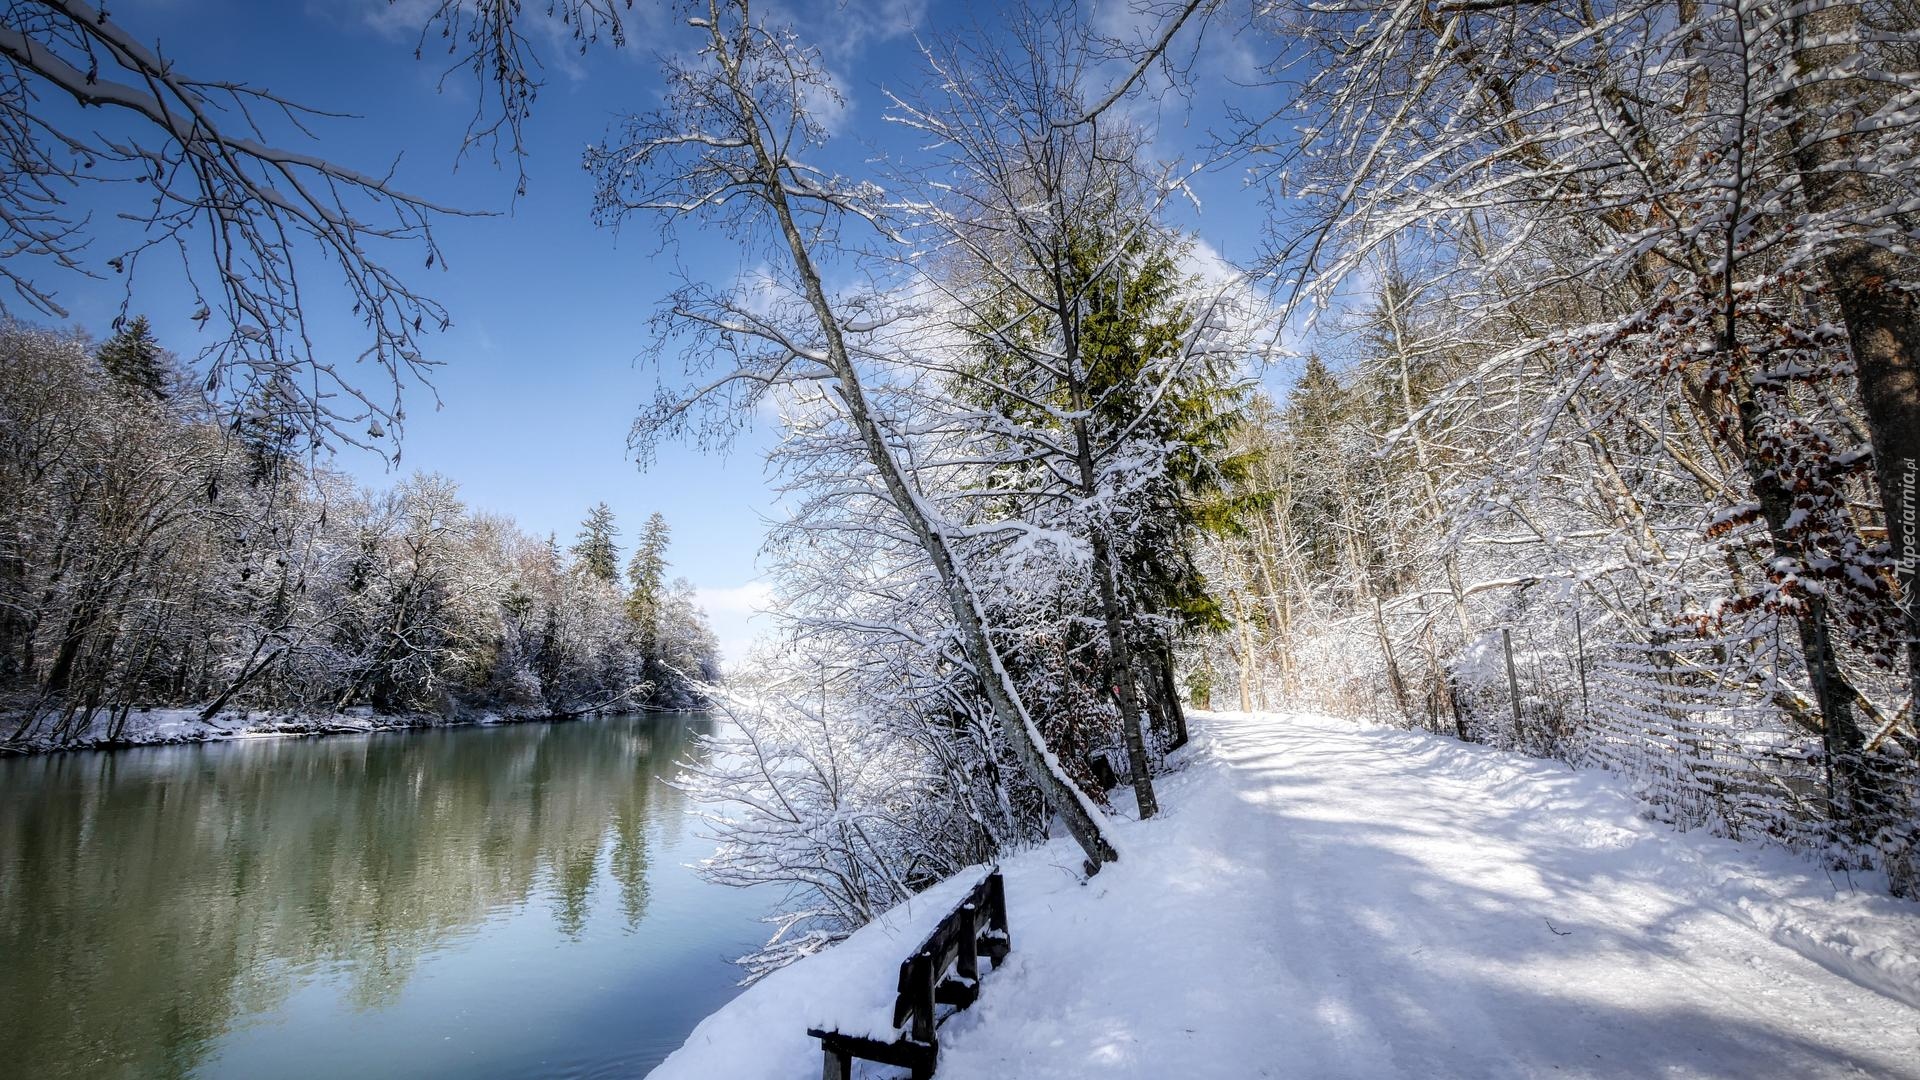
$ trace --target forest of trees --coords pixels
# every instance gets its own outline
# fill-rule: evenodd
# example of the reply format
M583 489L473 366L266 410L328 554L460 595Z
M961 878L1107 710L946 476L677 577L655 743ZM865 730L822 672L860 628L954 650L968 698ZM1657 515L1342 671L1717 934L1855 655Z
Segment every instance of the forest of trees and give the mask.
M753 666L753 684L721 704L732 716L688 778L698 798L729 807L713 819L722 847L704 870L719 882L798 887L774 938L747 966L761 973L838 938L932 880L1044 836L1056 818L1082 847L1089 872L1117 858L1108 813L1156 813L1155 773L1187 736L1175 650L1224 624L1196 564L1207 532L1225 527L1230 485L1249 465L1230 443L1248 366L1270 325L1244 277L1212 264L1170 220L1188 174L1150 156L1146 131L1112 117L1079 124L1103 92L1086 62L1099 44L1080 27L1028 16L994 46L964 37L929 47L930 89L889 114L931 150L874 182L838 178L797 158L824 136L806 109L823 74L811 49L735 7L714 5L703 52L675 63L667 108L620 124L589 156L607 223L639 217L722 229L770 254L766 277L731 288L694 284L670 299L671 341L689 373L636 422L637 445L686 432L721 437L762 400L777 401L784 425L772 462L791 510L769 541L782 639ZM877 249L843 236L862 220L890 241ZM829 291L850 265L871 287Z
M1273 231L1271 270L1326 307L1301 377L1282 403L1263 402L1235 438L1261 464L1236 490L1259 509L1211 547L1204 565L1228 597L1237 629L1204 649L1200 665L1245 708L1284 701L1380 715L1473 739L1624 771L1668 821L1786 842L1842 866L1884 869L1897 892L1920 891L1920 763L1914 459L1920 455L1920 307L1915 270L1920 11L1909 3L1781 5L1737 2L1603 5L1298 6L1279 18L1315 71L1295 104L1322 125L1283 154L1255 150L1247 160L1275 181L1285 169L1309 220Z
M598 222L730 242L759 267L749 279L689 282L665 299L648 339L664 385L633 427L641 457L670 437L719 444L761 415L779 415L773 464L788 513L769 541L783 635L722 705L733 717L686 783L717 812L716 880L786 885L797 898L756 971L831 942L931 880L1063 825L1095 871L1117 858L1108 812L1156 813L1155 772L1187 732L1181 699L1362 713L1627 773L1670 821L1781 841L1914 892L1920 836L1920 605L1916 605L1920 307L1920 10L1908 0L1790 5L1731 0L1141 3L1123 36L1076 9L1014 7L993 28L926 38L919 92L889 87L885 117L911 146L841 173L827 159L836 78L796 28L741 0L683 3L656 108L621 119L585 154ZM65 359L7 367L9 522L5 658L36 731L66 732L86 710L155 699L452 708L466 699L579 709L699 667L712 653L683 594L664 585L664 526L649 525L625 571L603 507L568 553L461 509L447 483L426 476L374 497L291 462L296 441L377 439L401 410L363 396L328 406L278 377L316 362L281 349L301 328L273 278L223 283L228 307L279 316L206 360L250 375L217 427L111 343L104 349L14 328L7 349ZM517 151L530 94L517 6L448 2L432 24L500 100L482 99L477 129ZM1206 169L1237 172L1265 201L1262 257L1228 267L1175 223ZM340 265L367 293L372 352L397 379L420 363L415 334L439 315L347 238ZM1178 161L1155 118L1194 101L1199 43L1229 32L1266 73L1211 105L1209 139ZM397 211L385 241L424 244L433 209L355 173L327 189ZM620 43L621 3L571 0L558 6L577 41ZM41 37L56 46L124 32L55 20ZM256 151L203 135L257 189ZM1301 367L1285 392L1254 391L1275 356ZM41 79L78 96L71 74L42 55ZM166 159L232 181L172 142Z
M187 382L178 364L137 317L104 343L15 324L0 325L0 736L0 745L52 746L123 739L137 710L188 705L209 720L221 712L265 711L323 716L358 707L448 719L486 713L533 718L612 708L693 707L718 675L717 646L686 582L667 579L668 525L656 514L641 530L631 564L620 565L617 524L604 504L591 509L572 548L525 534L509 519L468 510L450 480L418 473L383 491L362 490L306 455L300 431L264 399L235 417L219 420Z
M1377 717L1626 773L1667 821L1781 842L1913 892L1920 830L1910 566L1912 483L1899 472L1919 428L1913 335L1915 11L1644 4L1569 12L1552 5L1358 4L1263 8L1253 23L1306 51L1314 77L1288 85L1296 54L1272 67L1286 107L1234 115L1243 128L1219 153L1274 192L1268 256L1244 275L1203 273L1164 210L1188 174L1153 155L1151 134L1109 113L1113 44L1078 22L1028 15L991 43L965 35L927 47L927 91L894 95L889 119L923 136L921 158L854 180L806 162L826 135L806 110L826 78L805 43L729 4L702 9L703 52L673 65L668 107L628 122L589 155L604 219L694 219L767 249L776 268L750 292L694 285L669 301L691 378L637 423L640 442L690 427L710 437L770 393L789 424L776 457L798 508L772 540L791 643L693 782L704 798L748 803L708 871L721 881L806 887L756 971L816 949L942 873L1039 835L1055 813L1097 866L1112 858L1099 762L1130 778L1139 815L1155 812L1152 775L1183 729L1173 667L1197 697L1248 708L1299 705ZM1302 365L1283 401L1252 394L1244 381L1279 341Z

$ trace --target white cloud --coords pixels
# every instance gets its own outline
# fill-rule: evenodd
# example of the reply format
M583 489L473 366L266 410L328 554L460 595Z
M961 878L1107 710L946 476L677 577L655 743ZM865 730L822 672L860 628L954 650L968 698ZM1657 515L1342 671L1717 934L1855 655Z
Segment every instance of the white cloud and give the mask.
M389 40L416 42L429 54L449 47L449 40L442 35L451 21L460 31L451 41L455 55L470 47L464 37L474 26L480 14L469 6L450 13L441 0L307 0L310 13L346 18ZM515 19L520 33L534 40L535 78L556 72L577 83L588 76L574 28L546 9L532 7ZM625 28L629 41L628 54L644 51L632 48L633 39L656 30L661 20L651 4L613 10ZM602 33L597 43L613 52L608 41L609 33ZM460 80L448 80L447 86L459 85Z
M784 287L768 262L763 260L741 270L736 276L731 291L738 295L740 303L752 314L763 316L771 315L785 295Z
M841 137L849 131L853 115L853 98L843 77L831 69L824 69L832 88L808 84L802 88L801 97L802 105L810 117L831 138Z
M733 668L744 662L756 639L770 629L770 621L765 612L773 602L773 587L765 580L754 580L741 585L718 587L696 587L694 600L705 613L720 645L723 660L727 667Z
M1227 259L1207 240L1198 236L1190 238L1191 242L1182 254L1179 267L1181 273L1195 276L1206 286L1212 288L1224 288L1244 284L1247 280L1247 275Z
M441 7L438 0L315 0L309 0L308 9L312 13L326 15L344 15L384 36L396 39L417 38Z
M750 614L763 609L771 602L773 594L771 585L763 580L754 580L742 585L729 587L700 587L695 590L696 600L709 615L721 612Z
M855 60L871 46L888 43L911 34L925 21L929 6L927 0L884 0L861 2L841 0L827 8L810 7L788 19L801 27L808 41L818 46L823 54L842 62Z
M830 137L839 137L852 130L857 108L856 82L844 73L859 69L872 50L912 35L927 19L929 0L840 0L830 5L788 5L777 3L760 8L776 24L793 24L804 43L818 49L822 67L833 88L832 93L820 87L805 87L803 105Z

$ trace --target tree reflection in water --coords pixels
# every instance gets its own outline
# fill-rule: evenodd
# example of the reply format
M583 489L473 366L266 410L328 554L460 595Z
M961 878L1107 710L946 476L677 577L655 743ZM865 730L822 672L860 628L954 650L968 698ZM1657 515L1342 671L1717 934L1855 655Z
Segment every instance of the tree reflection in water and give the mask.
M0 1071L23 1076L187 1076L200 1071L223 1036L247 1018L284 1011L293 992L316 980L333 982L340 997L362 1011L392 1008L425 958L470 944L496 916L544 906L563 939L580 944L604 889L622 934L638 934L648 917L655 852L686 841L683 796L666 783L705 718L654 716L384 735L80 753L0 763L0 1063ZM691 878L676 860L666 870Z

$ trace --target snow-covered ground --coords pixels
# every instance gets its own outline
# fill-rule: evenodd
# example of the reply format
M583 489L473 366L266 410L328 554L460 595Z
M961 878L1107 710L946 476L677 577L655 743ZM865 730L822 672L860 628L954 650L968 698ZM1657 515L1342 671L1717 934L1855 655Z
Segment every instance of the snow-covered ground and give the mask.
M1920 1077L1920 905L1878 895L1777 850L1685 833L1643 820L1615 778L1414 733L1310 716L1215 714L1202 717L1184 768L1164 781L1160 818L1116 823L1122 860L1081 885L1076 851L1064 840L1010 859L1005 867L1014 954L985 980L980 1002L942 1027L941 1080L1068 1077ZM654 1079L785 1080L820 1076L819 1053L804 1028L839 1007L866 1009L875 977L884 993L921 917L903 909L830 950L771 975L701 1024Z

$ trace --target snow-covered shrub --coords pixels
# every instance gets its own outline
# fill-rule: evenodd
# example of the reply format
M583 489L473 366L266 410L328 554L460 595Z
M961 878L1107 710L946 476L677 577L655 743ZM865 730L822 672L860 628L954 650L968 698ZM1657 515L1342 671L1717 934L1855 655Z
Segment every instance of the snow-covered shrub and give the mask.
M765 946L739 960L749 982L839 940L918 890L1039 831L1032 812L1016 821L1001 767L981 768L979 719L924 712L887 694L868 698L859 672L835 671L837 686L829 686L823 666L818 687L808 686L816 672L795 662L775 684L744 693L717 694L714 708L724 719L676 782L703 806L702 815L718 847L697 869L717 884L784 889L787 901L769 919L775 930Z

